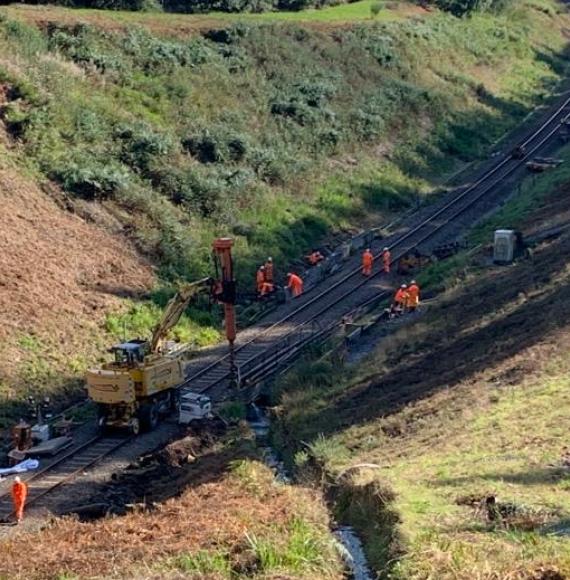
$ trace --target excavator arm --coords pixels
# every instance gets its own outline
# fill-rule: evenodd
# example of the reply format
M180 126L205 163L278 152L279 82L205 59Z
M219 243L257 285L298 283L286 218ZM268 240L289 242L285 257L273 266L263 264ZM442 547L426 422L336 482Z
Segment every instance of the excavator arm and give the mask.
M150 346L150 350L153 354L157 349L160 342L167 334L179 321L192 298L198 294L205 291L210 292L213 284L213 279L208 277L186 285L180 289L172 299L168 303L164 311L162 318L153 330Z

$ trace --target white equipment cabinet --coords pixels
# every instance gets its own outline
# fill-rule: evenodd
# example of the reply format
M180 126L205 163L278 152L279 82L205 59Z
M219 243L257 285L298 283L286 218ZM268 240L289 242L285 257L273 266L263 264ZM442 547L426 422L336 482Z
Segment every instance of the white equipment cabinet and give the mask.
M493 261L499 264L508 264L513 261L517 242L516 234L514 230L502 230L495 230L494 238Z
M189 391L185 391L180 395L179 408L179 424L188 424L195 420L212 419L212 406L210 398L201 394Z

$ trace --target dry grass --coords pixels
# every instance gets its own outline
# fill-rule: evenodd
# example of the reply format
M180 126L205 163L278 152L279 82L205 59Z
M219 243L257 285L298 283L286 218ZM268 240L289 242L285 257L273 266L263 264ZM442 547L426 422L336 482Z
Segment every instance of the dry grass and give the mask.
M225 475L211 474L219 479L188 489L178 498L167 501L152 512L135 512L123 517L108 518L91 523L80 523L72 519L60 519L37 534L24 534L3 543L1 548L0 577L38 579L61 577L65 574L81 578L161 578L185 571L184 577L204 577L199 569L212 568L213 577L227 577L230 569L248 569L253 576L274 574L280 571L270 567L255 549L262 541L281 557L283 579L291 573L300 578L340 578L340 567L328 534L328 517L319 497L312 492L275 484L272 473L259 463L246 462ZM301 535L305 543L318 551L320 557L311 560L306 550L299 561L292 553L292 545ZM223 566L212 562L227 562Z
M24 382L29 385L46 383L52 380L59 384L83 371L84 365L104 347L92 338L100 335L99 329L107 312L121 306L121 295L137 295L150 289L154 282L153 268L135 251L133 244L123 235L121 227L104 208L74 205L62 198L55 188L46 193L19 172L8 167L0 167L0 311L3 321L0 336L1 341L0 386L3 395L8 396Z

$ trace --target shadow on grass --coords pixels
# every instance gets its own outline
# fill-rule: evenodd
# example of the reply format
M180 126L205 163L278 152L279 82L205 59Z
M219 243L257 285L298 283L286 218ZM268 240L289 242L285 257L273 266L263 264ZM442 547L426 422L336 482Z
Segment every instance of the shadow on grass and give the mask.
M467 483L481 480L503 482L512 484L533 486L538 485L553 484L566 478L570 477L570 473L568 469L561 467L545 467L516 472L498 472L486 473L478 475L439 479L433 484L436 486L461 486Z
M431 319L447 319L447 326L414 345L414 351L395 353L390 364L392 369L363 381L345 392L336 392L327 400L326 388L322 390L323 404L314 412L309 405L298 421L305 426L303 436L307 438L321 434L327 435L351 426L396 414L406 406L442 390L451 389L481 372L498 365L542 340L554 331L570 324L570 286L564 285L551 289L546 285L567 267L570 239L565 239L536 254L533 259L521 263L517 266L498 271L493 275L465 288L463 295L434 309L430 314ZM495 318L492 324L480 324L487 317ZM520 298L534 292L533 300L525 300Z

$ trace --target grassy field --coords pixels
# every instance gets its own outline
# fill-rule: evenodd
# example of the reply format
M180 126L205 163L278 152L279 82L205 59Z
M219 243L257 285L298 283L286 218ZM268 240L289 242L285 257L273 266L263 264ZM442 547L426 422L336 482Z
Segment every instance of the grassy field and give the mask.
M268 12L259 14L214 12L193 15L161 13L145 13L126 11L111 11L49 6L11 5L2 9L10 18L34 19L53 19L58 21L79 20L101 24L105 22L126 25L140 25L155 29L178 31L207 29L219 25L240 22L285 22L339 24L355 22L384 22L395 21L414 16L428 16L426 12L406 3L396 4L395 8L384 8L374 16L371 10L372 6L378 3L373 0L360 0L352 3L326 7L322 9L310 9L293 12Z
M530 257L509 268L481 267L482 255L458 260L459 269L447 271L448 290L438 296L421 318L397 330L377 347L373 355L357 365L336 371L327 360L299 367L278 388L284 390L280 404L283 425L277 436L300 450L294 458L302 477L316 461L334 482L350 466L375 464L349 472L346 495L359 497L374 484L377 511L373 519L346 505L345 496L338 508L339 514L356 523L367 542L368 555L383 578L500 579L565 578L570 572L570 546L566 538L570 521L569 454L565 423L570 413L568 346L570 318L568 249L569 235L534 248ZM541 229L570 223L569 170L564 168L527 180L521 200L507 205L498 216L479 229L480 241L489 242L491 226L519 227L530 236ZM439 276L426 277L439 284Z

